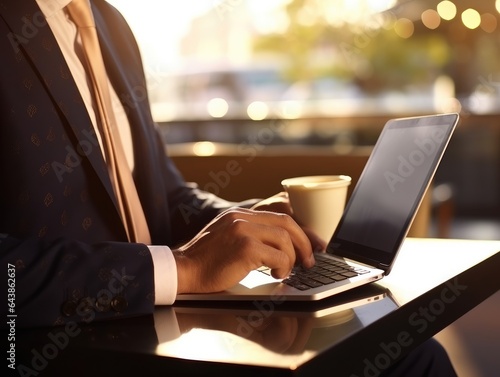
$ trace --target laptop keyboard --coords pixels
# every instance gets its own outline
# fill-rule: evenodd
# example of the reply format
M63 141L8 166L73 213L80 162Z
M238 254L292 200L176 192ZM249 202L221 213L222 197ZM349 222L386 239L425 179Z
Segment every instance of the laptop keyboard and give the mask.
M297 267L293 269L289 277L283 280L281 282L301 290L306 290L318 287L364 274L370 271L360 268L351 266L344 262L326 257L320 254L315 254L316 262L314 266L308 270L301 267ZM259 271L268 275L271 275L271 270L267 267L261 267Z

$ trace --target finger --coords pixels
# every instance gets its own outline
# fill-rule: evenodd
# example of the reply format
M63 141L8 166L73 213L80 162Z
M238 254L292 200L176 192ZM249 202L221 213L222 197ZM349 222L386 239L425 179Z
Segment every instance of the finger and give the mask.
M309 228L302 226L302 228L304 232L310 240L313 251L314 252L321 252L326 250L327 244L324 240L317 235L314 231Z
M315 262L314 260L312 244L311 240L301 227L288 215L266 212L262 212L261 215L257 221L263 220L269 222L269 223L282 228L287 231L291 239L296 254L297 262L308 268L313 266Z
M288 234L291 240L298 262L308 268L314 265L314 259L311 242L308 237L300 227L290 216L273 212L261 211L257 211L240 208L225 212L221 218L230 222L241 220L245 220L251 223L277 227L284 229ZM275 237L279 237L277 234Z
M275 226L248 221L241 219L234 223L239 228L235 234L244 234L243 239L247 241L245 253L246 257L250 259L251 269L255 269L262 266L266 266L270 268L273 277L282 279L288 277L295 263L296 258L294 246L287 231L279 226Z

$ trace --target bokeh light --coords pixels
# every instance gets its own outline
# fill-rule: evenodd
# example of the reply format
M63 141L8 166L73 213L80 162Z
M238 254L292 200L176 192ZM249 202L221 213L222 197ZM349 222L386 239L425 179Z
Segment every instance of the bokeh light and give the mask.
M465 26L470 29L475 29L480 25L481 21L481 17L478 11L474 10L476 9L469 8L462 13L462 21Z
M497 29L497 19L493 14L489 13L486 13L481 15L481 27L485 32L492 33Z
M414 31L414 26L412 21L408 19L404 18L402 18L397 20L394 26L394 29L397 35L403 38L409 38L413 35Z
M437 11L440 17L445 20L451 20L455 17L457 13L457 9L454 3L450 1L446 0L445 1L441 1L437 6Z
M216 148L215 144L209 141L204 141L202 142L196 142L193 147L193 153L198 156L210 156L214 154L216 150Z
M269 113L269 109L268 105L263 102L259 101L254 101L248 106L247 110L247 114L249 118L256 121L265 119Z
M422 21L425 26L430 29L435 29L439 26L441 22L441 18L438 13L438 12L432 9L428 9L422 13L421 18Z
M219 118L223 117L227 114L229 107L227 101L222 98L212 98L207 104L207 110L210 116L214 117L215 118Z

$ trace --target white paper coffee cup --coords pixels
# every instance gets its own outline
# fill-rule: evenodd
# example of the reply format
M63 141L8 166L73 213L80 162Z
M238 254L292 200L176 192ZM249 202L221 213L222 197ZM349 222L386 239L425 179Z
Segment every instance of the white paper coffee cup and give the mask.
M344 175L324 175L320 176L307 176L284 179L281 183L289 198L294 217L300 225L307 227L313 231L326 242L330 240L334 231L338 224L345 207L348 187L351 182L351 177Z

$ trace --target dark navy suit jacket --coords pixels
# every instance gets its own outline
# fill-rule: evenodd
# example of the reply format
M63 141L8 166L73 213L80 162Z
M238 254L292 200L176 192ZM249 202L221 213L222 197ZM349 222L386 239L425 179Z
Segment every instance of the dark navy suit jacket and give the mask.
M152 260L146 245L128 243L105 164L88 113L51 30L34 0L0 1L0 48L1 54L0 85L0 248L4 282L8 278L7 314L16 315L17 326L32 326L62 324L72 321L87 321L151 313L154 305L154 281ZM186 183L165 153L165 148L151 116L140 54L132 33L119 12L103 0L93 0L93 8L108 75L127 113L131 126L135 157L134 178L147 220L153 244L173 246L193 236L220 211L233 205Z

